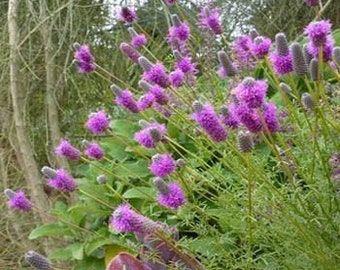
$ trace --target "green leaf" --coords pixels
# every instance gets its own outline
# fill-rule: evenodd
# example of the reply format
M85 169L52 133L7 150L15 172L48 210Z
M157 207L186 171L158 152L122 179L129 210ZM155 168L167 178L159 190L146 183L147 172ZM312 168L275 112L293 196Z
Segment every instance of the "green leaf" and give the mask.
M150 172L148 168L148 162L144 160L139 160L136 162L130 162L128 161L120 163L114 170L114 174L120 177L130 177L139 178L149 176Z
M77 260L82 260L84 256L84 244L82 243L75 243L69 246L72 253L72 257Z
M106 138L100 142L101 145L105 151L106 155L118 160L122 160L126 158L128 155L128 153L126 151L126 146L123 142L123 139L115 138L111 138Z
M155 197L155 191L153 188L147 187L137 187L128 190L121 196L126 199L130 199L135 198L151 200L149 199Z
M72 259L72 254L69 249L68 247L64 248L61 248L54 251L50 254L49 255L49 259L53 259L57 260L68 261Z
M39 227L35 229L29 234L28 238L32 240L43 236L73 236L74 234L74 232L68 228L59 224L55 223L50 223L52 224L46 224Z
M127 139L132 139L137 129L137 127L135 123L134 122L123 119L117 119L112 122L112 128L115 134L117 134L121 136L126 140Z
M103 238L103 236L100 236L100 238L95 238L89 241L85 244L84 248L86 255L90 255L99 248L103 246L110 245L115 243L114 240L106 238Z

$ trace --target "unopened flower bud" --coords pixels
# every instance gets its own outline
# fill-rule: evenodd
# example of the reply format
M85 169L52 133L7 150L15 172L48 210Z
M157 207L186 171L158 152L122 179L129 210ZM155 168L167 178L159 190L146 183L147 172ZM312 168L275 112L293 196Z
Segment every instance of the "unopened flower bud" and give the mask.
M311 111L315 105L315 103L314 99L311 94L310 94L306 92L302 94L301 98L301 102L303 106L307 111Z
M256 29L252 29L249 34L252 40L256 40L254 39L259 36L259 34Z
M138 62L141 67L142 67L144 71L147 71L151 69L153 65L146 57L142 56L138 58Z
M96 180L99 184L103 184L107 183L107 176L105 175L101 175L97 176Z
M56 170L53 169L47 166L44 166L41 170L41 171L44 175L45 176L50 179L55 178L57 174Z
M279 86L283 93L288 94L292 92L292 90L290 86L284 83L280 83Z
M200 102L196 100L196 101L193 102L193 107L195 111L195 112L199 112L202 111L203 107L202 103L200 103Z
M154 177L153 183L156 188L160 193L165 195L168 194L169 194L170 190L167 184L162 178L158 177L156 177L155 179Z
M251 133L248 131L239 131L237 137L237 145L240 152L251 152L254 147L254 145Z
M286 37L284 33L278 33L275 37L276 49L279 55L281 56L285 56L289 53L289 49L288 44Z
M300 44L295 42L291 46L292 55L293 65L293 69L298 76L303 76L307 74L308 70L308 68L306 60Z
M179 26L181 23L181 21L177 14L173 14L171 15L172 25L177 26Z
M229 57L225 51L219 51L218 54L218 59L224 70L227 76L232 77L236 75L237 74L236 70L233 65Z
M33 267L38 270L48 270L52 269L52 264L50 260L44 256L34 251L28 251L24 256L26 261Z
M138 121L139 126L144 127L148 126L149 124L146 120L142 119Z
M138 84L145 92L149 92L152 87L153 86L144 80L140 80L138 83Z
M187 164L186 163L184 159L177 159L176 162L176 166L179 167L183 167Z
M73 47L76 51L77 50L82 46L77 42L74 42L76 43L73 43Z
M318 81L318 74L319 68L318 59L314 58L311 61L309 66L311 78L312 78L312 81Z
M340 70L340 47L335 47L333 50L332 55L333 53L333 60Z

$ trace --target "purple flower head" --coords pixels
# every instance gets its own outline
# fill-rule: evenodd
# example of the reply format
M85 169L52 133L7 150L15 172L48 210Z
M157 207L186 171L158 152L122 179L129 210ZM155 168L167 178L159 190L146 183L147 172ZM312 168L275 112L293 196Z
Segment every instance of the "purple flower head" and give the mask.
M305 0L306 4L309 6L318 6L319 4L319 0Z
M263 58L264 56L268 54L271 46L271 40L267 37L261 36L257 36L259 37L256 37L251 45L251 51L254 56L259 58Z
M332 60L332 53L334 46L334 40L331 35L330 35L326 37L326 40L322 47L323 57L323 61L326 62ZM313 57L318 59L319 57L319 47L314 44L315 43L310 42L308 43L307 44L307 50Z
M157 223L138 213L131 209L130 205L124 203L119 206L115 210L112 215L111 222L111 227L116 230L122 233L126 232L143 233L151 232L151 231L160 227Z
M139 52L130 45L127 43L123 42L122 44L121 42L119 49L120 47L121 52L125 55L132 61L137 64L138 64L138 60L141 55Z
M284 56L280 55L277 51L275 51L270 54L270 60L273 66L274 70L277 75L282 76L289 73L293 71L293 66L292 57L291 53L288 53L288 54Z
M91 53L88 45L84 45L80 46L80 45L76 43L74 46L76 49L75 53L74 54L74 58L78 66L78 71L81 73L89 73L93 71L96 67L94 63L94 58Z
M157 198L160 205L173 209L176 209L181 206L185 204L186 200L184 192L178 184L174 182L166 183L163 179L159 178L155 178L153 182L155 186L159 192L158 198Z
M173 5L179 0L164 0L165 3L169 5Z
M168 86L169 80L166 71L165 66L160 63L152 64L149 60L142 56L138 59L140 65L144 70L144 72L142 76L145 80L151 83L157 84L164 88Z
M179 69L182 70L183 73L188 74L196 74L197 72L196 66L193 62L192 64L190 57L184 57L181 55L180 55L178 51L174 51L174 55L175 55L177 60L175 63L175 69Z
M183 71L180 69L175 69L174 71L169 74L169 80L171 85L175 88L176 88L180 87L183 83L185 79L185 75Z
M147 40L144 34L140 34L138 35L133 37L131 41L131 45L135 48L137 48L137 49L146 45L147 44Z
M153 85L152 85L147 82L143 80L140 80L138 84L146 93L150 93L153 95L156 102L162 105L167 104L169 100L167 94L166 94L164 89L158 85L157 84Z
M263 118L270 133L274 133L280 130L280 125L277 116L277 109L275 104L273 103L268 103L265 108L263 114ZM265 132L265 129L264 130Z
M320 21L312 22L306 27L304 32L315 46L321 46L325 44L326 42L327 37L331 32L331 26L332 26L329 20L322 20Z
M216 8L210 9L208 8L210 7L203 7L198 15L199 20L202 30L209 30L213 32L213 33L217 35L222 33L222 26L220 18L220 10Z
M266 82L262 80L255 80L254 78L250 77L246 77L235 89L236 96L237 98L240 102L244 102L249 108L256 108L261 107L264 103L267 90L268 86Z
M156 144L161 141L164 141L164 137L167 133L166 125L155 122L153 123L147 123L143 129L135 133L134 139L140 144L145 147L148 148L155 148Z
M220 142L224 141L227 137L227 132L224 128L215 111L211 104L207 103L203 106L202 104L197 101L195 101L193 105L196 112L192 114L192 118L200 125L215 142Z
M172 158L170 154L157 154L152 157L152 161L149 167L151 172L156 176L163 178L175 171L176 167L176 161Z
M180 42L184 42L187 41L190 37L190 29L188 25L188 24L185 23L180 21L179 17L175 14L174 13L171 17L173 22L173 26L171 28L170 26L169 32L167 37L168 39L171 43L176 42L177 38Z
M42 171L49 179L48 185L56 189L61 191L72 192L76 189L77 185L76 181L70 176L69 176L65 170L61 169L56 170L54 171L54 175L49 176L49 172L51 169L47 167L42 167Z
M126 23L130 23L134 22L137 18L137 14L136 13L132 8L126 7L122 7L118 14L118 20L119 20Z
M6 189L4 192L8 199L8 205L9 207L20 211L27 212L31 210L33 206L31 202L27 198L23 191L21 191L15 192L10 189Z
M116 95L115 101L117 105L121 106L127 109L133 113L138 113L139 111L137 103L134 99L132 93L128 90L127 89L122 91L119 87L115 85L111 85L111 88L112 90Z
M99 146L99 144L93 142L91 143L87 142L89 141L83 140L83 144L86 146L85 153L89 158L91 158L99 160L103 158L105 153L104 154L104 150Z
M223 123L228 127L233 128L231 129L236 129L238 128L240 124L236 116L232 114L227 106L223 105L221 109L221 119L222 123Z
M235 116L250 132L256 133L262 130L262 123L257 113L254 109L250 108L246 105L247 104L242 103L237 105L233 104L233 106L229 106L229 110L230 110L232 115L236 115Z
M143 111L152 106L155 101L155 98L153 94L149 92L142 96L141 96L137 102L137 104L139 111Z
M95 113L90 114L90 115L86 123L86 125L87 129L93 133L95 135L97 135L105 131L109 128L110 121L106 113L102 110Z
M231 51L233 56L235 60L235 65L239 71L250 65L252 57L252 54L250 50L252 44L252 40L250 36L246 35L242 35L244 36L239 37L236 41L231 44Z
M55 153L60 156L67 158L67 159L76 161L80 159L81 155L81 152L76 148L72 146L70 142L66 140L62 140L59 145L55 148Z

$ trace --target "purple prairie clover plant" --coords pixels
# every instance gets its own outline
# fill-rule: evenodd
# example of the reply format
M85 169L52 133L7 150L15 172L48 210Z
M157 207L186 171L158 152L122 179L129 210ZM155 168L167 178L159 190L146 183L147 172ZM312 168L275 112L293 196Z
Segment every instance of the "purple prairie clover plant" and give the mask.
M138 60L140 66L143 68L144 72L142 76L144 80L145 80L151 83L157 84L162 87L167 87L169 83L169 80L168 75L165 68L163 64L159 63L154 64L149 61L148 59L143 56L140 56Z
M138 113L139 111L139 109L137 103L134 99L134 98L132 94L129 90L121 90L118 86L114 85L110 85L112 86L110 87L112 90L116 95L115 101L117 105L118 105L127 109L133 113Z
M128 30L130 34L131 38L131 42L130 42L133 47L137 49L146 45L147 43L147 39L145 35L143 34L139 34L135 31L133 27L129 27Z
M120 44L119 48L122 53L126 56L133 62L136 64L140 63L138 61L138 60L141 55L138 51L129 44L124 42Z
M145 147L148 148L155 148L157 143L165 140L164 138L167 134L167 130L165 125L164 124L160 124L156 122L150 123L144 123L144 121L139 121L144 125L143 129L135 133L134 139L140 144Z
M88 45L83 45L81 46L77 43L76 43L73 45L76 51L75 50L74 57L75 61L78 67L78 71L81 73L89 73L93 71L96 67L94 63L94 58L90 51L90 49Z
M149 167L149 168L153 175L163 178L174 172L176 168L176 162L172 157L170 154L157 154L152 157L152 159L151 163Z
M177 0L164 0L165 3L169 5L173 5L179 1Z
M59 145L55 148L55 153L59 156L65 157L66 158L70 160L77 161L80 159L81 155L81 154L80 150L79 150L73 146L71 144L68 140L62 140Z
M33 205L29 199L28 199L23 191L14 192L13 190L9 189L5 189L4 193L8 199L8 201L7 203L9 207L23 212L27 212L33 209Z
M53 269L51 261L46 257L37 252L31 250L31 251L26 252L24 256L26 261L33 267L38 270L51 270Z
M280 125L277 116L278 115L276 105L273 103L270 103L266 104L262 114L266 127L264 130L264 131L268 131L266 129L267 128L270 134L271 133L272 134L277 132L280 131Z
M286 37L283 33L279 33L275 36L275 40L276 48L270 55L270 60L273 66L275 73L279 75L280 76L287 74L293 71L292 55L291 55L286 38Z
M216 142L220 142L224 141L227 137L228 134L226 130L223 126L214 109L211 104L207 103L203 105L198 101L194 101L193 106L195 111L192 115L192 117L209 136Z
M91 143L86 140L81 141L86 148L85 151L86 156L87 156L90 158L99 160L103 158L105 153L104 154L104 150L99 146L100 145L94 142L91 142Z
M191 58L187 56L183 56L179 51L175 50L173 53L176 59L175 65L174 67L175 69L179 69L185 74L195 74L198 72L196 68L196 64L192 63Z
M218 55L218 59L220 63L221 67L220 65L219 73L220 77L224 78L227 77L232 77L236 75L237 73L236 69L235 69L233 64L231 60L225 51L219 51L217 55Z
M100 134L104 132L109 128L110 122L108 115L102 110L99 111L95 113L91 113L86 123L86 128L95 135L96 135Z
M179 42L184 42L188 40L190 37L190 29L187 23L181 21L177 15L176 14L172 14L171 17L173 26L170 27L168 34L168 41L169 39L170 43L174 43L177 40L181 41Z
M198 15L199 23L200 28L204 31L211 31L216 35L217 35L221 34L223 30L220 18L220 11L218 8L214 8L210 9L209 7L203 7L199 13Z
M232 114L231 114L229 110L228 106L224 105L221 108L221 120L226 126L231 128L232 129L236 129L238 128L240 124L236 116Z
M264 104L268 86L266 82L262 80L255 80L254 78L250 77L246 77L234 90L237 98L240 102L244 102L249 108L256 108L260 107Z
M112 215L111 222L110 221L111 228L119 232L124 233L128 232L139 233L147 233L157 229L161 227L160 225L148 218L138 213L132 209L127 203L123 203L116 208Z
M154 187L155 186L159 193L158 197L157 199L159 204L168 208L175 209L179 207L184 205L186 201L185 195L181 187L177 183L173 182L167 183L162 179L158 177L153 180Z
M138 84L146 93L150 93L154 96L155 102L156 102L162 105L167 104L169 100L167 95L162 87L156 84L154 85L149 84L148 82L144 80L140 80Z
M127 23L131 23L135 21L137 19L137 15L134 9L130 7L121 7L121 8L118 13L117 19L123 22Z
M147 109L148 108L152 107L153 103L157 100L155 100L155 96L151 93L150 92L143 95L139 98L137 102L137 106L139 110L139 111L143 111Z
M331 26L332 26L329 20L320 20L322 21L318 21L312 22L306 27L304 32L312 43L316 46L321 46L325 45L327 38L331 33Z
M271 46L271 40L267 37L263 36L259 36L255 38L250 47L250 49L253 55L254 56L258 58L262 58L268 54Z
M251 70L253 67L253 57L251 51L252 40L250 36L246 35L243 35L236 39L231 45L231 54L233 55L234 61L234 67L238 70L242 70L246 69Z
M48 185L56 189L61 191L72 192L76 190L77 186L77 182L70 176L67 173L64 169L61 169L55 170L49 167L45 166L41 169L42 172L49 181L48 180Z
M238 104L231 103L230 105L229 103L229 109L231 114L236 116L238 121L244 125L250 132L256 133L261 131L262 129L262 123L255 109L250 108L245 104L244 103Z

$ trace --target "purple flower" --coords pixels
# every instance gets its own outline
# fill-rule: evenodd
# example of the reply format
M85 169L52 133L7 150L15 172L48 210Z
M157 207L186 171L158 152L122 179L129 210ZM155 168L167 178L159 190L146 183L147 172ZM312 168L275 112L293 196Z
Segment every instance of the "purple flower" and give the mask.
M141 34L134 36L131 41L131 45L135 48L137 48L137 49L146 45L147 43L147 39L145 35L144 34Z
M103 158L104 156L104 150L96 143L92 142L92 143L87 142L83 144L87 145L86 146L85 154L89 157L95 159L99 160Z
M305 0L306 4L309 6L318 6L319 4L319 0Z
M137 102L137 104L139 111L143 111L152 106L155 101L155 98L153 94L149 92L142 96L141 96Z
M236 96L237 98L240 102L244 102L249 108L257 108L263 105L265 98L268 86L266 82L261 80L255 80L254 78L250 77L246 77L235 89Z
M138 60L141 55L139 52L127 43L123 42L122 44L121 42L119 49L120 47L121 52L125 55L132 61L137 64L138 64Z
M220 19L220 10L216 8L210 9L208 8L210 7L203 7L198 15L198 16L200 23L201 28L204 30L210 30L215 34L217 35L222 33L222 27Z
M185 75L183 71L180 69L175 69L174 71L169 74L169 80L171 85L175 88L176 88L180 87L183 83L185 79Z
M236 116L232 114L227 106L222 106L221 111L221 119L222 123L223 123L227 126L233 129L234 129L238 128L240 124Z
M166 4L170 5L174 5L177 1L178 0L164 0Z
M219 73L220 77L224 78L228 76L231 77L235 76L237 73L237 72L232 63L229 57L226 52L222 51L219 51L218 54L218 59L221 65L221 66L219 69Z
M128 90L127 89L122 91L120 88L115 85L112 85L111 88L115 93L116 95L115 101L117 105L121 106L127 109L133 113L138 113L139 111L139 109L137 103L134 99L132 93Z
M155 186L159 192L158 198L157 199L160 205L173 209L176 209L181 206L185 204L186 200L184 192L178 184L174 182L166 183L163 179L159 178L155 178L153 182Z
M196 65L192 63L190 58L188 57L184 57L180 56L182 57L176 61L175 64L175 69L179 69L182 70L183 73L188 74L193 74L197 73Z
M76 161L80 159L81 155L81 152L76 148L72 146L70 142L66 140L62 140L59 145L55 148L55 153L60 156L67 158L67 159Z
M293 71L293 66L292 57L291 53L288 53L288 54L284 56L280 55L277 51L275 51L270 54L270 59L274 69L275 73L276 73L280 76L287 74Z
M135 11L131 8L127 7L122 7L118 14L118 19L123 22L127 23L131 23L135 21L137 19L137 15Z
M175 14L174 14L170 17L172 17L173 25L174 26L170 27L168 35L168 39L171 43L176 42L177 39L182 42L183 42L188 40L190 36L190 29L188 25L188 24L185 23L180 21L179 17Z
M169 100L167 94L166 96L165 90L161 87L159 85L155 84L156 85L152 85L150 89L150 93L152 93L154 97L156 102L162 105L167 104Z
M66 173L66 171L62 169L59 169L54 171L54 175L51 175L49 179L48 185L52 187L61 191L65 191L70 192L74 191L76 189L77 185L76 181L70 176ZM45 167L42 169L43 173L45 169L46 171ZM48 175L46 174L45 174L46 176Z
M304 32L315 46L321 46L325 44L327 39L327 37L331 32L331 26L332 26L329 20L322 20L320 21L312 22L306 27Z
M257 36L259 37L256 37L250 47L252 53L255 57L262 58L269 53L269 50L271 46L271 40L267 37L261 36Z
M202 104L197 101L195 101L193 105L195 110L195 112L192 116L192 117L208 134L215 142L219 142L224 141L227 137L227 133L215 112L214 109L211 104L207 103L203 106Z
M142 130L135 133L134 139L143 146L147 148L155 148L156 144L159 142L164 140L164 137L167 133L166 125L155 122L153 123L147 123L145 127Z
M129 205L125 203L119 205L113 213L110 223L111 223L111 227L120 232L124 232L145 233L150 232L155 229L161 227L157 223L138 213L131 209Z
M252 54L250 50L252 44L252 40L250 36L246 35L242 35L244 36L239 37L236 41L231 44L231 49L233 57L234 55L235 61L234 65L238 70L242 70L246 67L252 67L251 58L252 60Z
M102 110L96 113L92 113L89 117L86 123L86 125L87 129L93 133L95 135L97 135L103 132L107 129L109 128L110 121L106 113Z
M262 123L257 113L254 109L250 108L246 105L246 104L242 103L237 105L232 103L229 107L230 112L231 110L231 114L235 116L250 132L256 133L262 130Z
M144 70L144 72L142 76L145 80L151 83L157 84L164 88L167 87L169 82L165 67L160 63L152 64L149 60L142 56L138 59L140 65Z
M274 133L280 130L280 125L277 116L277 109L275 104L273 103L268 103L265 108L263 114L264 121L270 133Z
M330 34L329 36L327 36L326 40L322 47L323 57L323 61L326 62L332 60L332 53L334 46L334 40ZM315 43L310 42L308 43L307 44L307 50L313 57L318 59L319 57L319 47L314 44Z
M16 209L20 211L27 212L31 210L33 206L29 199L28 200L23 191L21 191L15 192L10 189L6 189L4 192L8 199L8 206L11 208Z
M176 161L172 158L170 154L157 154L152 157L152 161L149 167L151 172L156 176L161 177L165 177L175 171L176 167Z
M74 46L76 49L75 53L74 54L74 59L75 59L78 66L78 71L81 73L88 73L92 72L95 68L96 67L94 63L94 58L91 53L88 45L84 45L80 46L80 45L76 43Z

